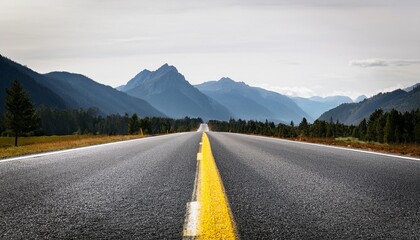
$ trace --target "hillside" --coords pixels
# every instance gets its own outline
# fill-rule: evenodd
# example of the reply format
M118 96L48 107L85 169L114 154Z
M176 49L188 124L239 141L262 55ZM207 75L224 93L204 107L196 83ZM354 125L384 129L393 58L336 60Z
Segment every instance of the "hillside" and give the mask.
M56 108L67 108L68 106L66 102L57 94L48 88L39 83L30 76L21 71L15 67L16 64L12 61L0 55L0 113L4 111L5 105L4 107L5 96L6 92L5 89L10 87L12 81L15 80L19 81L25 90L28 92L31 99L36 106L44 106Z
M217 81L211 81L196 85L199 90L210 97L215 99L229 109L237 118L259 120L263 121L267 119L273 121L287 123L291 121L298 123L305 117L309 120L312 118L307 114L289 98L283 95L260 88L250 86L242 82L236 82L229 78L223 78Z
M420 87L420 83L417 83L409 87L403 89L404 91L409 92L418 87L419 85Z
M395 109L402 112L406 111L410 111L415 109L420 108L420 86L416 87L416 88L409 92L399 89L391 92L385 93L380 93L370 98L366 99L361 102L357 103L343 104L322 114L319 119L329 121L332 117L333 121L337 120L343 123L348 124L357 124L365 118L368 118L371 113L380 108L384 110L384 111L388 111L394 108Z
M155 71L143 70L125 85L118 88L132 96L144 99L150 103L159 110L171 117L176 118L182 118L186 116L191 117L200 117L204 119L212 119L227 120L234 116L223 106L211 98L200 92L197 88L193 87L175 67L165 64Z

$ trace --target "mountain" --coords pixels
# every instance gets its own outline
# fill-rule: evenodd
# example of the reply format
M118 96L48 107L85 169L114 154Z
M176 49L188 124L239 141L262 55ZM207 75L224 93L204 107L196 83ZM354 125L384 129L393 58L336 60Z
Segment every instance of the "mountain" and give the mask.
M143 100L131 97L112 88L98 83L79 74L61 73L40 74L28 68L10 60L2 57L0 64L3 70L0 72L1 86L14 79L19 81L29 93L35 104L58 108L97 108L101 114L107 114L117 113L121 114L128 113L137 113L141 116L165 116L148 103Z
M5 107L4 104L6 92L5 89L10 87L12 81L15 80L19 81L23 87L29 94L31 101L37 106L43 105L44 106L56 108L67 108L68 106L64 99L50 89L39 83L35 79L21 71L16 67L16 63L0 55L0 113L5 111Z
M409 92L413 90L415 88L419 86L420 86L420 83L417 83L413 85L404 89L403 90L407 92Z
M308 98L296 97L291 97L292 100L302 109L310 115L313 119L317 119L319 117L325 112L329 110L338 106L343 103L349 103L354 102L349 97L345 96L338 96L320 97L317 96Z
M85 76L84 75L66 72L53 72L45 74L46 76L64 83L68 86L71 86L72 91L68 93L77 92L82 98L73 99L79 106L83 108L96 107L103 113L107 115L116 113L120 114L129 113L129 114L136 113L142 116L165 116L163 114L154 108L144 100L130 96L111 87L106 85L100 84Z
M250 86L242 82L236 82L229 78L223 78L217 81L211 81L196 85L199 90L208 96L215 99L229 109L237 118L257 120L269 120L278 122L289 123L292 121L299 124L305 116L308 120L312 120L310 116L308 115L289 98L283 95L260 88Z
M364 95L361 95L357 97L354 101L356 103L360 102L366 99L368 97Z
M216 101L200 92L197 88L193 87L175 67L165 64L155 71L143 70L132 79L125 85L119 87L120 90L132 96L144 99L150 103L155 107L167 115L174 118L182 118L186 116L191 117L200 117L206 120L212 119L227 120L233 116L226 108Z
M384 93L380 93L370 98L363 100L362 102L356 103L343 104L321 115L320 120L324 120L329 121L332 117L333 121L337 120L343 123L348 124L357 124L365 118L367 119L371 113L380 108L385 111L389 111L393 108L401 112L410 111L415 109L420 108L420 85L409 92L399 89L392 92Z

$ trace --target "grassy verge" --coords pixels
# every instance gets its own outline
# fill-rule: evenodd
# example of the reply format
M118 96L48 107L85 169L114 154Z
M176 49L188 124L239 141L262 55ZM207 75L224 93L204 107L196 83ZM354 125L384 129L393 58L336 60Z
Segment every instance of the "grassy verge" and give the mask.
M86 146L99 144L120 141L141 138L141 135L119 135L115 136L101 135L68 135L64 136L52 136L30 137L23 137L19 138L19 147L13 147L14 142L14 138L10 137L0 137L0 158L3 158L38 153L51 151L67 149Z
M343 138L324 138L302 137L298 137L296 138L280 138L283 139L304 142L320 144L351 148L359 149L369 151L395 154L416 157L420 158L420 144L386 144L375 142L368 142L362 141L356 138L349 137ZM263 136L265 135L252 134L251 135ZM277 136L272 138L278 138Z
M419 144L383 144L375 142L369 142L361 141L356 138L315 138L303 137L296 139L291 139L294 140L315 143L344 147L360 149L364 150L388 153L405 155L409 156L420 157L420 148Z

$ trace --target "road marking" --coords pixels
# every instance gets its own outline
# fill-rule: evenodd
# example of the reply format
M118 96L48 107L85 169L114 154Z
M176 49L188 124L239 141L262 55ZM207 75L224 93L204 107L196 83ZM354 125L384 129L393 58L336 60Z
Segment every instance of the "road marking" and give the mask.
M202 157L199 161L197 170L198 174L196 175L195 188L193 196L196 200L187 204L187 212L184 227L184 239L238 239L235 222L232 214L229 205L224 189L223 184L216 165L211 149L210 142L206 133L203 133L201 148L201 153ZM198 215L194 216L191 216L192 212ZM192 205L196 209L191 209Z
M236 239L236 230L235 224L225 193L222 181L220 176L211 150L210 142L206 133L203 133L202 148L203 158L200 165L200 176L199 187L200 191L198 196L198 200L201 204L200 219L199 217L200 224L199 228L200 232L200 239Z
M202 159L202 142L200 142L199 146L199 150L197 154L197 159L196 172L195 176L194 185L191 202L187 203L186 217L185 219L183 231L183 239L186 240L191 239L195 239L198 237L199 233L199 220L200 204L197 200L197 196L199 191L198 187L200 174L200 163Z
M200 209L200 203L196 201L191 202L187 203L187 210L186 225L184 228L184 237L191 238L197 236L198 236L198 226L199 222L198 218Z
M305 142L296 141L283 139L278 138L274 138L259 136L255 136L246 134L232 133L228 133L231 134L235 134L243 136L245 135L246 136L264 139L267 140L281 141L285 142L301 144L308 145L323 147L327 148L331 148L340 150L344 150L356 152L365 153L382 156L392 157L397 158L409 160L420 161L420 158L404 156L397 155L384 153L369 151L365 150L348 148L335 146L321 144Z
M180 135L187 134L185 133L174 133L174 134L170 134L161 136L156 136L137 139L128 140L112 142L109 143L99 144L88 146L81 147L62 150L48 152L42 153L32 154L19 157L14 157L10 158L0 159L0 163L8 162L12 161L23 160L33 158L37 158L45 156L71 152L76 151L90 149L100 147L113 145L132 142L137 141L147 141L154 140L158 138L162 138L172 136L176 134Z

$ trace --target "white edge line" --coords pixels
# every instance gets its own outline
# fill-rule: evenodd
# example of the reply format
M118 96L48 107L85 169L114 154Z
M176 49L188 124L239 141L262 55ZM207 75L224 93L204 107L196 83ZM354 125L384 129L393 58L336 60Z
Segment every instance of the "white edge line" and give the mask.
M165 137L176 134L185 134L185 132L181 133L176 133L158 136L153 136L142 138L137 139L125 140L107 143L99 144L88 146L81 147L62 150L46 152L44 153L40 153L22 156L20 157L16 157L0 159L0 164L6 162L21 160L29 159L31 158L35 158L52 155L71 152L76 151L83 150L100 147L112 145L137 141L150 140L154 139L158 137Z
M199 219L200 204L198 201L195 201L187 203L187 217L183 233L184 238L185 237L194 237L198 236L199 232L198 233Z
M404 159L409 160L420 161L420 158L404 156L397 155L370 151L358 149L349 148L334 146L321 144L305 142L296 141L283 139L279 138L275 138L260 136L236 133L230 133L233 134L244 135L246 136L260 138L268 140L282 141L291 143L295 143L308 145L317 146L328 148L351 151L355 152L366 153L376 155L391 157Z
M201 147L203 143L200 141L199 147L199 151L197 154L197 160L195 177L194 182L194 186L192 196L192 200L187 203L186 215L184 223L183 232L183 239L195 239L199 234L199 226L200 202L198 202L197 197L200 190L198 185L200 176L200 162L202 159L202 151Z

